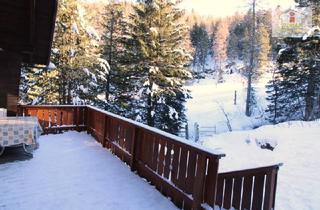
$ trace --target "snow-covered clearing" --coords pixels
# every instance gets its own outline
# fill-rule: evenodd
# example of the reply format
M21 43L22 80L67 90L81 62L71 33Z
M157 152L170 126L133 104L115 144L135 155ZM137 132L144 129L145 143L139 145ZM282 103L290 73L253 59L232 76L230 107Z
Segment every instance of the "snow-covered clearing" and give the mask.
M0 164L0 209L16 210L25 209L63 209L67 210L76 209L78 210L83 209L134 210L149 209L176 209L173 203L162 195L152 186L131 171L126 165L105 149L90 136L84 133L70 132L64 133L66 134L42 136L39 141L40 145L39 149L34 152L34 157L28 160L11 162Z
M264 119L264 109L266 106L266 99L265 86L270 76L269 74L265 75L255 86L257 99L257 108L252 117L246 117L245 114L246 85L246 80L238 74L225 75L225 82L218 84L215 78L210 77L196 81L186 87L191 91L192 99L189 99L186 104L187 115L191 136L193 133L193 124L197 122L200 126L200 136L207 136L207 134L228 132L229 130L226 117L223 112L225 112L229 119L232 130L245 130L260 126L266 123ZM234 99L235 91L237 91L237 104L234 106ZM201 132L205 130L210 130L210 133Z
M280 163L284 164L279 171L277 191L276 209L285 210L314 210L319 209L320 205L320 148L320 122L298 122L288 122L273 126L273 125L264 126L252 131L239 131L221 134L204 140L202 145L214 149L219 149L226 154L226 157L222 158L220 164L220 171L229 171L270 165ZM259 144L268 142L275 147L274 151L259 148Z
M226 157L222 158L220 164L219 172L238 170L273 165L280 163L284 164L280 169L279 173L277 191L276 209L285 210L316 210L320 208L320 143L319 139L320 135L320 122L288 122L277 125L266 125L265 115L264 110L267 104L266 99L265 86L271 75L265 75L256 86L257 105L258 109L251 118L245 116L246 80L237 74L225 76L225 83L217 84L215 78L206 78L194 83L187 87L191 90L192 98L187 103L187 114L191 136L193 132L193 123L197 122L200 125L200 141L205 147L216 150L226 154ZM261 145L267 143L276 148L272 151L261 148ZM229 132L226 118L223 111L228 115L233 132ZM235 89L238 95L237 105L233 104ZM210 133L202 132L201 130L207 130L211 130ZM252 129L259 126L263 126L254 130ZM217 134L214 134L213 129L215 129Z

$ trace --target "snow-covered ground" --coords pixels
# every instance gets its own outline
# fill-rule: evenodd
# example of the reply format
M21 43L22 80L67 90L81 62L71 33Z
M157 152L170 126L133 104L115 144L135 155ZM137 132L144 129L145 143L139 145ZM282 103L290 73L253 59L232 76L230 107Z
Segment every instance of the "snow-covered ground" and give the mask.
M93 138L85 133L69 132L59 135L55 135L41 136L39 149L34 152L34 157L28 160L11 162L0 164L0 210L19 210L40 209L81 210L95 209L122 210L136 210L146 209L151 210L176 209L173 203L163 196L152 186L135 174L122 162L96 142Z
M225 112L230 122L232 131L239 130L248 130L265 124L265 114L264 110L266 106L266 99L265 86L270 78L271 75L267 74L255 85L257 100L257 107L252 117L245 116L246 83L246 79L238 74L234 74L230 75L226 75L224 83L217 84L216 79L211 77L197 81L195 81L186 86L191 92L192 99L189 99L186 104L186 113L189 125L191 136L193 133L193 127L194 123L198 123L200 127L200 137L210 135L215 132L220 133L228 132L229 130L227 123L227 119L224 113ZM237 104L234 106L234 99L235 91L237 91ZM208 133L203 132L208 131L208 130L212 132Z
M320 122L298 122L288 122L273 126L274 125L263 126L255 130L247 131L239 131L221 134L215 136L204 140L203 145L212 149L219 149L226 154L226 157L222 158L220 164L220 171L229 171L271 165L279 163L285 164L280 168L279 173L277 191L276 209L283 210L315 210L320 209L320 143L319 139L320 135ZM273 151L261 149L259 145L267 142L276 148Z
M200 126L200 143L211 149L218 150L226 154L226 157L222 158L220 164L219 172L238 170L259 167L283 163L284 165L280 168L278 181L277 192L276 209L283 210L315 210L320 209L320 143L319 139L320 135L320 122L288 122L273 126L268 124L266 120L264 110L267 104L266 99L265 87L271 75L265 75L256 86L257 105L258 109L251 118L245 116L246 80L237 74L225 76L225 83L217 84L214 78L208 78L193 82L186 88L190 89L193 98L187 101L187 115L189 122L190 133L193 134L193 123L197 122ZM262 149L260 145L268 143L275 148L273 151ZM223 112L227 115L231 124L232 132L228 131L227 120ZM234 105L234 92L237 91L238 97L237 105ZM253 130L253 128L260 126L260 128ZM211 133L201 132L207 130ZM213 129L218 134L214 134Z

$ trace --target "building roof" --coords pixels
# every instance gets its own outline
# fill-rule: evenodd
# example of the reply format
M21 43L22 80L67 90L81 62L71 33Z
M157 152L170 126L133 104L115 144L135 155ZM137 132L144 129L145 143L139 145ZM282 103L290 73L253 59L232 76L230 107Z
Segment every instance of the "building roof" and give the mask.
M21 53L23 62L28 65L48 65L50 59L50 55L53 36L56 16L57 8L57 0L0 0L1 5L0 10L0 50L15 53Z

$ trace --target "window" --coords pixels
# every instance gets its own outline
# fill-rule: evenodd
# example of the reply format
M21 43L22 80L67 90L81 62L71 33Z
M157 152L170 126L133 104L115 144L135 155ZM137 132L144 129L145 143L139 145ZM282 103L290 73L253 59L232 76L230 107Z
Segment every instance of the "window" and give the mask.
M296 23L296 13L293 11L292 10L289 14L289 23L293 24Z

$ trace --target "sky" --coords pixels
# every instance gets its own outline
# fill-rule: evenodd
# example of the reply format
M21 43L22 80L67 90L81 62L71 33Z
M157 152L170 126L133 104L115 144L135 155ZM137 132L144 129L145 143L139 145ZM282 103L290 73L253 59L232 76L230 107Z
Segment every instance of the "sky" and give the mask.
M192 11L193 10L201 15L208 15L212 16L217 17L231 16L237 12L242 12L247 11L250 7L250 3L253 0L183 0L180 6L188 11ZM258 3L258 9L265 8L274 8L279 5L285 8L289 7L294 5L294 0L256 0ZM89 2L108 2L108 0L82 0ZM135 1L133 0L126 0L129 1Z
M240 11L238 12L246 11L249 9L249 5L252 0L184 0L181 4L182 8L184 8L189 11L193 10L197 13L201 14L202 15L208 15L218 17L228 16L233 15L235 12ZM258 4L258 9L261 8L274 8L279 5L285 8L289 7L294 4L294 0L257 0Z

